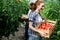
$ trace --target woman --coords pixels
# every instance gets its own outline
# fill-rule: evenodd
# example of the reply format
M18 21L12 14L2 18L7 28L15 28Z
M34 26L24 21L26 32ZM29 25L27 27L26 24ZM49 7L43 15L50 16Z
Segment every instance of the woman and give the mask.
M44 6L44 2L42 1L36 1L35 5L35 9L34 10L30 12L29 17L29 27L28 31L29 39L27 40L42 40L42 37L46 34L44 33L43 33L35 28L36 26L37 28L37 25L43 22L42 18L39 14L40 11L43 10ZM40 35L39 36L35 33L39 33Z

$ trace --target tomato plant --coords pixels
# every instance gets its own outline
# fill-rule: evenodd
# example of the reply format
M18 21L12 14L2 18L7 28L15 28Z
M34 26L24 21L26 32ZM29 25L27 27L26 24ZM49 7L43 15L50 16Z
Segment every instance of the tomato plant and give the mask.
M45 3L45 8L42 13L42 15L48 19L52 20L56 20L57 18L57 23L55 27L55 29L52 35L51 36L50 40L60 40L59 36L58 36L60 33L59 34L60 28L60 1L58 0L46 0Z
M20 18L22 14L27 14L29 7L29 5L27 3L29 2L25 1L27 2L26 4L23 0L23 2L19 0L0 0L0 37L3 36L3 35L8 37L11 32L13 35L16 30L17 32L17 27L19 27L19 23L18 19Z

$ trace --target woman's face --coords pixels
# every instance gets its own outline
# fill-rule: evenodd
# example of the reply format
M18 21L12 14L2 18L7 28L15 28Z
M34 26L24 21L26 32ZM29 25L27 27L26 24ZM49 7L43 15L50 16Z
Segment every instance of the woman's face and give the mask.
M38 10L43 10L44 8L44 3L40 3L42 4L38 5L37 9L38 7Z

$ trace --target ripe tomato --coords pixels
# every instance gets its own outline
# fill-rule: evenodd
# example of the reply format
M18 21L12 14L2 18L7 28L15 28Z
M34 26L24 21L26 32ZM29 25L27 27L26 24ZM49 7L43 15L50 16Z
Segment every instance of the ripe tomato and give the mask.
M39 29L48 30L49 29L53 30L53 25L49 23L44 23L46 24L41 24L39 27Z

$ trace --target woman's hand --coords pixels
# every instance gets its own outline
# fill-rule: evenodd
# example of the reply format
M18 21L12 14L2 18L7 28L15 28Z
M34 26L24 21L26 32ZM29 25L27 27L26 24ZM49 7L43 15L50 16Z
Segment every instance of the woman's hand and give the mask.
M42 31L38 30L38 34L39 33L41 37L47 36L47 33Z
M43 23L47 23L47 21L46 17L44 18L45 22Z

